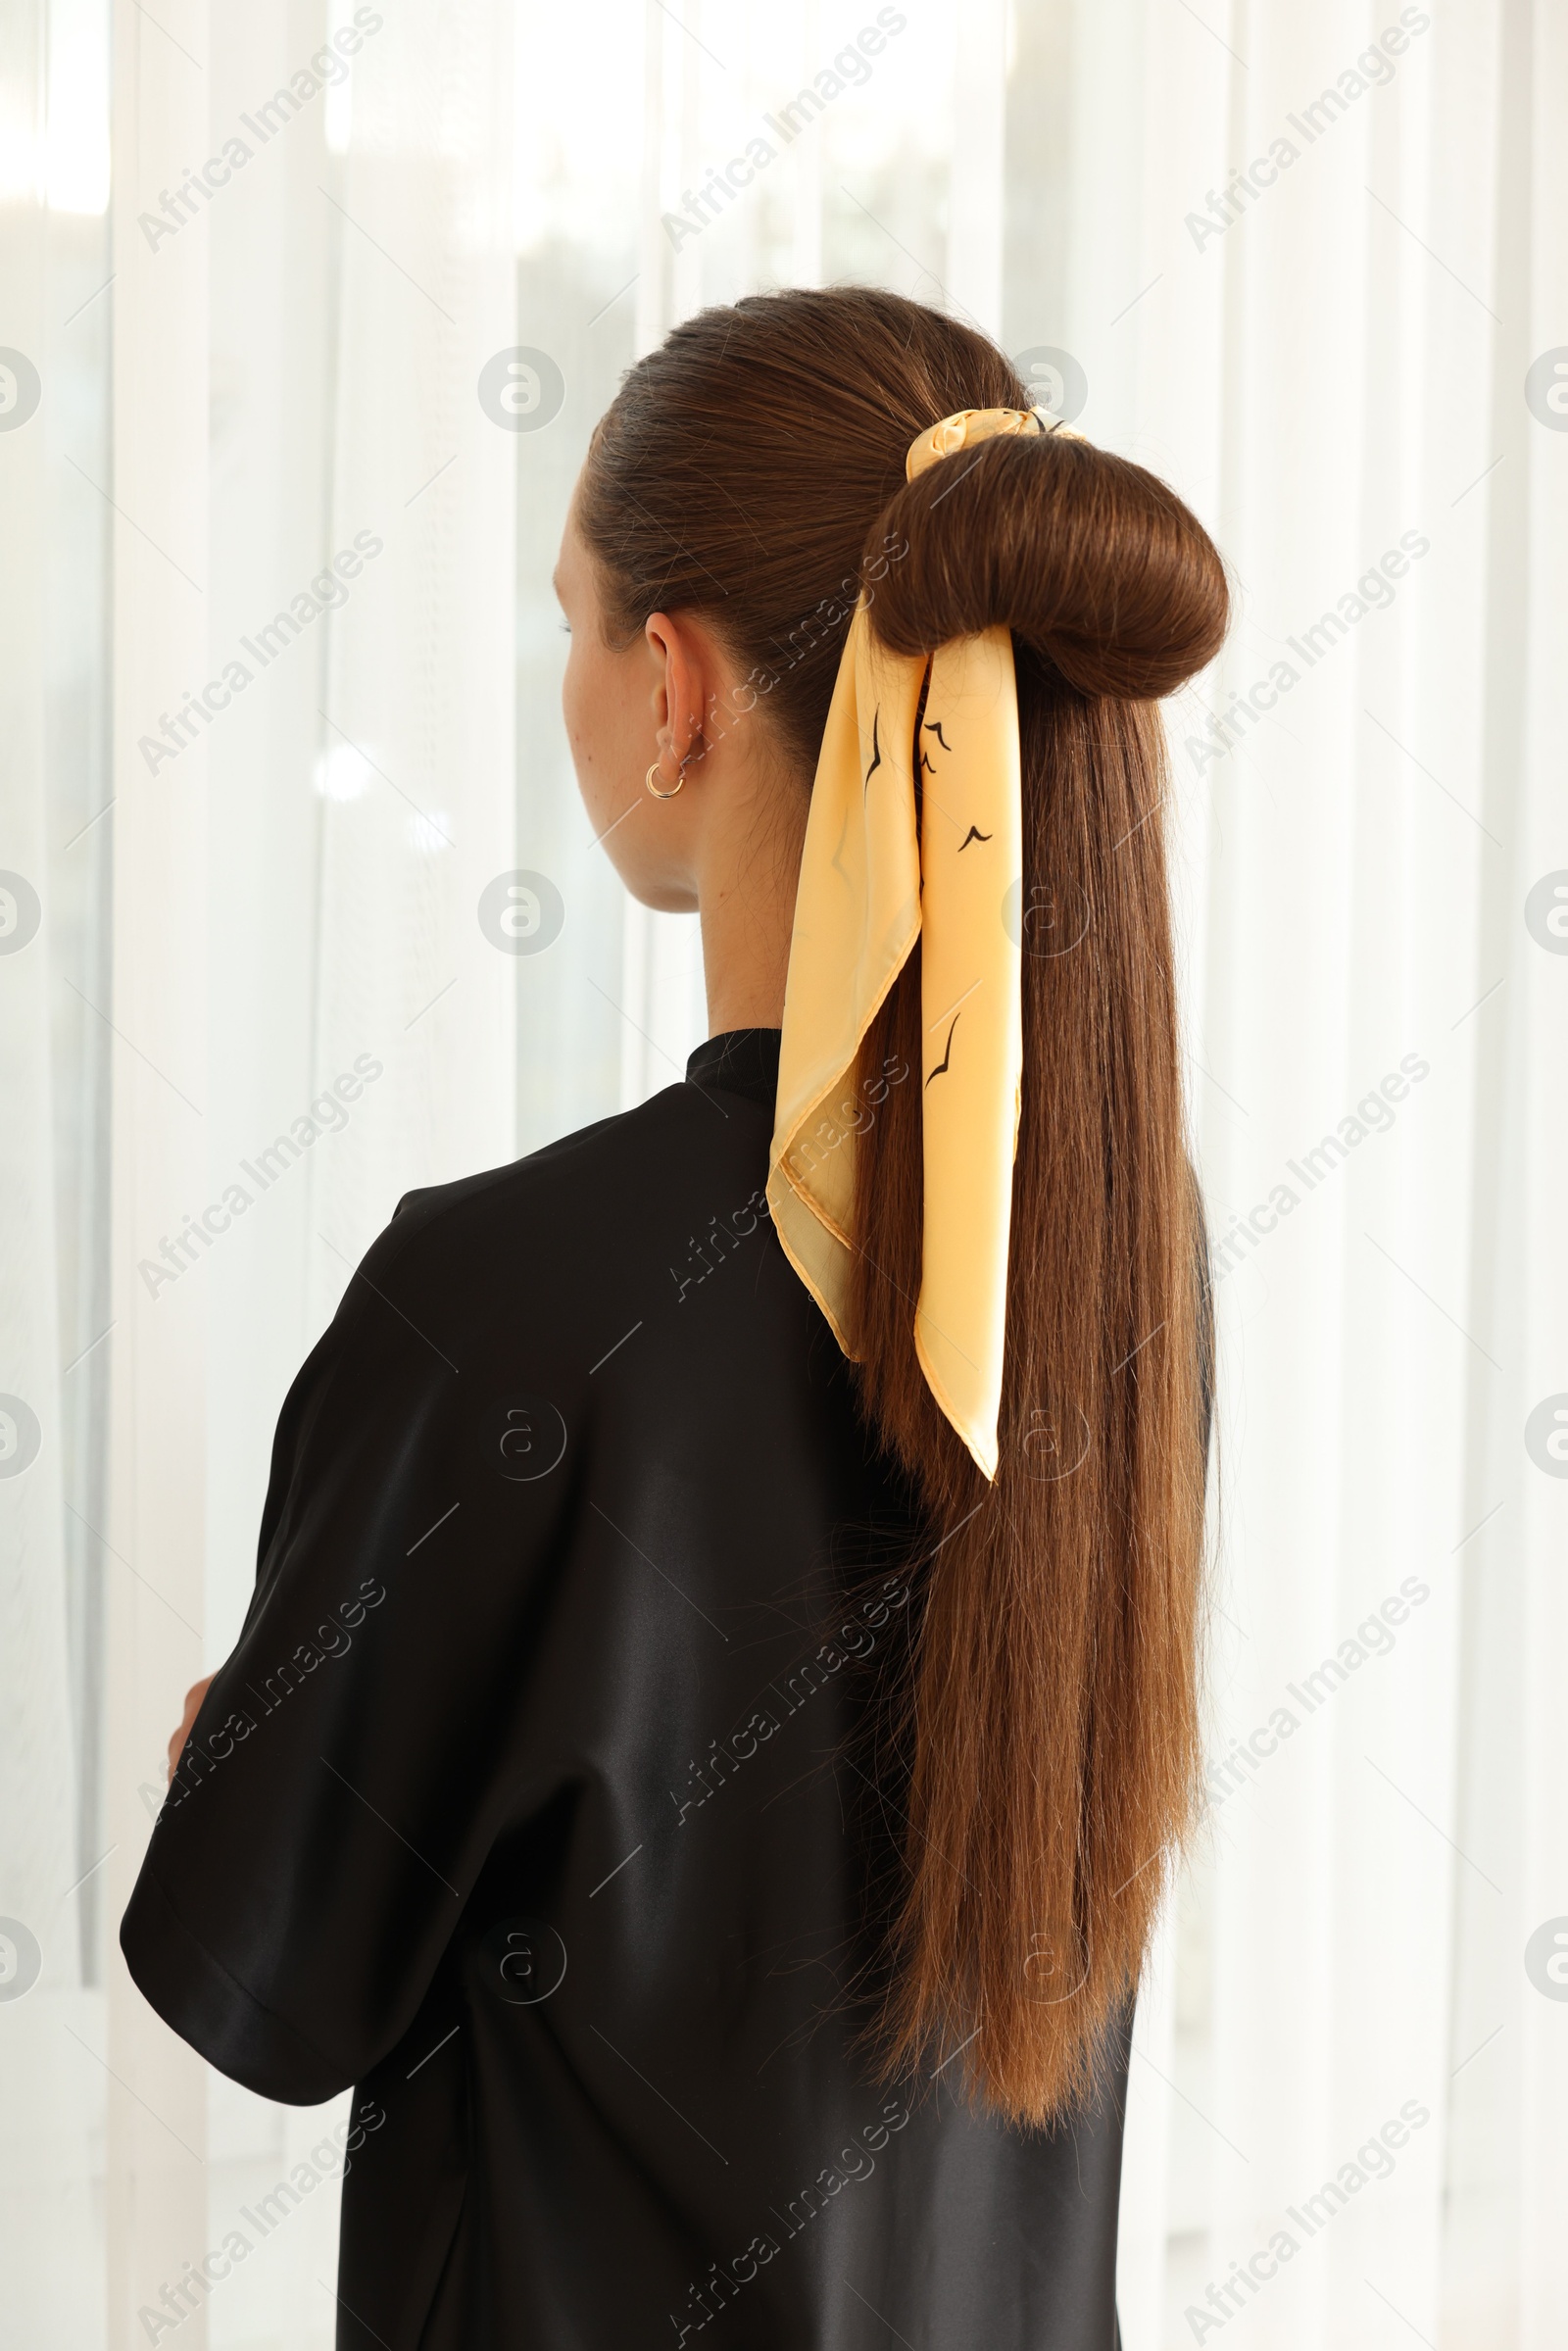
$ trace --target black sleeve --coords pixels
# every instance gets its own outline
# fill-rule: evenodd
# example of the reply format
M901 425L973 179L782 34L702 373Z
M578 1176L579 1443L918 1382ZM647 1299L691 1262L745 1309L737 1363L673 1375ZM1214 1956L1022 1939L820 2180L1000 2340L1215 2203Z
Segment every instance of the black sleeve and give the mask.
M238 1643L211 1687L157 1823L120 1935L132 1978L169 2025L222 2072L274 2100L316 2104L363 2078L410 2029L510 1802L509 1739L542 1588L563 1543L570 1481L564 1415L499 1392L493 1351L473 1332L473 1305L495 1274L420 1231L420 1215L404 1212L371 1250L282 1408L264 1517L256 1590Z

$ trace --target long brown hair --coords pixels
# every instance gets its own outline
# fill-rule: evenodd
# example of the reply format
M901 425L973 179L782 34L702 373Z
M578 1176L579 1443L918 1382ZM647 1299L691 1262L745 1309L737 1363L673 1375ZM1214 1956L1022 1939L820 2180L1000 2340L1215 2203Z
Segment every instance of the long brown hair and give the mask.
M960 2047L969 2093L1014 2121L1040 2124L1095 2092L1138 1979L1169 1865L1198 1817L1199 1613L1207 1421L1208 1313L1200 1208L1186 1148L1162 826L1164 739L1153 705L1215 656L1229 615L1223 564L1198 520L1162 482L1124 459L1057 436L996 438L904 481L905 451L918 430L962 408L1027 407L1028 395L1006 357L973 328L890 292L849 288L760 295L693 317L632 369L594 437L575 508L613 642L633 637L654 610L697 610L748 669L776 743L805 781L813 770L856 587L872 580L871 625L894 650L914 656L998 622L1012 630L1019 695L1025 867L1018 899L1025 1061L1013 1198L999 1474L989 1486L935 1404L915 1358L911 1321L920 1279L922 1185L918 1086L895 1087L856 1143L856 1322L860 1390L869 1418L915 1485L927 1523L917 1634L903 1691L907 1818L878 2038L890 2073ZM862 1070L922 1060L917 951L864 1041Z

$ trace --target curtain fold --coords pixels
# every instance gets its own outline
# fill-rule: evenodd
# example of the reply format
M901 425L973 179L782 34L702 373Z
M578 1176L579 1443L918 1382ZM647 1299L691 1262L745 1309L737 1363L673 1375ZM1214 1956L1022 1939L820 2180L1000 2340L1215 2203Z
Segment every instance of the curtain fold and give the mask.
M9 2118L0 2154L0 2262L18 2327L40 2340L55 2324L94 2325L93 2279L73 2270L94 2238L91 2152L102 2118L102 2006L83 1963L83 1841L99 1825L77 1794L81 1691L72 1653L90 1557L70 1536L68 1452L74 1406L88 1386L77 1363L79 1317L101 1301L59 1293L56 1273L71 1236L71 1200L57 1187L57 1168L75 1159L81 1104L56 1066L57 1004L90 984L78 924L83 901L90 904L91 853L71 870L48 804L52 762L58 756L58 645L52 625L55 539L75 518L69 468L41 394L60 346L59 291L90 251L55 249L43 197L47 180L47 34L37 11L16 12L0 36L1 141L12 169L0 193L0 279L7 291L0 341L0 642L7 650L0 676L0 1228L7 1237L0 1269L0 2110Z
M208 1299L201 1273L211 1150L208 819L218 765L205 703L211 651L208 432L210 337L208 220L197 200L179 195L192 159L210 151L202 60L212 31L205 0L186 0L163 34L126 0L114 11L113 379L112 811L113 836L110 1271L111 1377L106 1544L124 1571L108 1577L106 1620L106 1934L105 2338L112 2351L148 2339L140 2312L156 2308L206 2245L206 2069L139 1998L114 1936L151 1827L147 1794L162 1786L167 1738L203 1664ZM186 2331L203 2351L206 2318L198 2306ZM179 220L155 237L140 216Z

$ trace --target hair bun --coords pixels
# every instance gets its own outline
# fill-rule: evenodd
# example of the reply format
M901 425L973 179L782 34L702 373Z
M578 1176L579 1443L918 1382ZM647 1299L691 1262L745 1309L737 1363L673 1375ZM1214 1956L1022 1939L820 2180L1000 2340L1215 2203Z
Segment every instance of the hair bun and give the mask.
M1146 469L1073 435L1001 435L935 461L894 495L866 544L880 574L871 595L871 624L878 638L900 654L924 654L953 639L1003 623L1050 661L1069 686L1083 696L1149 701L1171 693L1214 659L1225 634L1230 604L1223 563L1212 541L1172 490ZM890 563L883 551L892 546L906 550Z

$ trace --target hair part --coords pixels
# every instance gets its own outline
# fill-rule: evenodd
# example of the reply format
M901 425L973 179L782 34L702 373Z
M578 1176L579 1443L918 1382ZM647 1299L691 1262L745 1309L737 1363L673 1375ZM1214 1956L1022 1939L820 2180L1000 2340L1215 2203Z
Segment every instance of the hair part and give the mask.
M632 636L655 609L697 611L755 679L775 741L805 783L813 771L849 617L862 588L882 642L909 656L998 623L1013 634L1019 704L1024 862L1020 900L1024 1072L1014 1175L998 1478L988 1485L931 1396L913 1349L923 1204L919 1089L897 1087L856 1141L854 1314L859 1390L868 1421L918 1491L924 1527L917 1628L884 1740L888 1773L906 1774L908 1832L888 1908L875 2043L890 2077L961 2044L969 2094L1013 2121L1039 2125L1099 2092L1137 1985L1164 1886L1200 1809L1200 1608L1211 1335L1200 1202L1186 1144L1163 830L1164 740L1154 704L1214 658L1229 616L1223 564L1202 527L1168 487L1129 461L1057 435L999 437L904 477L914 434L957 409L1029 405L1011 363L975 329L889 292L838 289L760 295L693 317L634 368L595 433L576 503L612 641ZM918 946L865 1035L858 1075L922 1056Z

